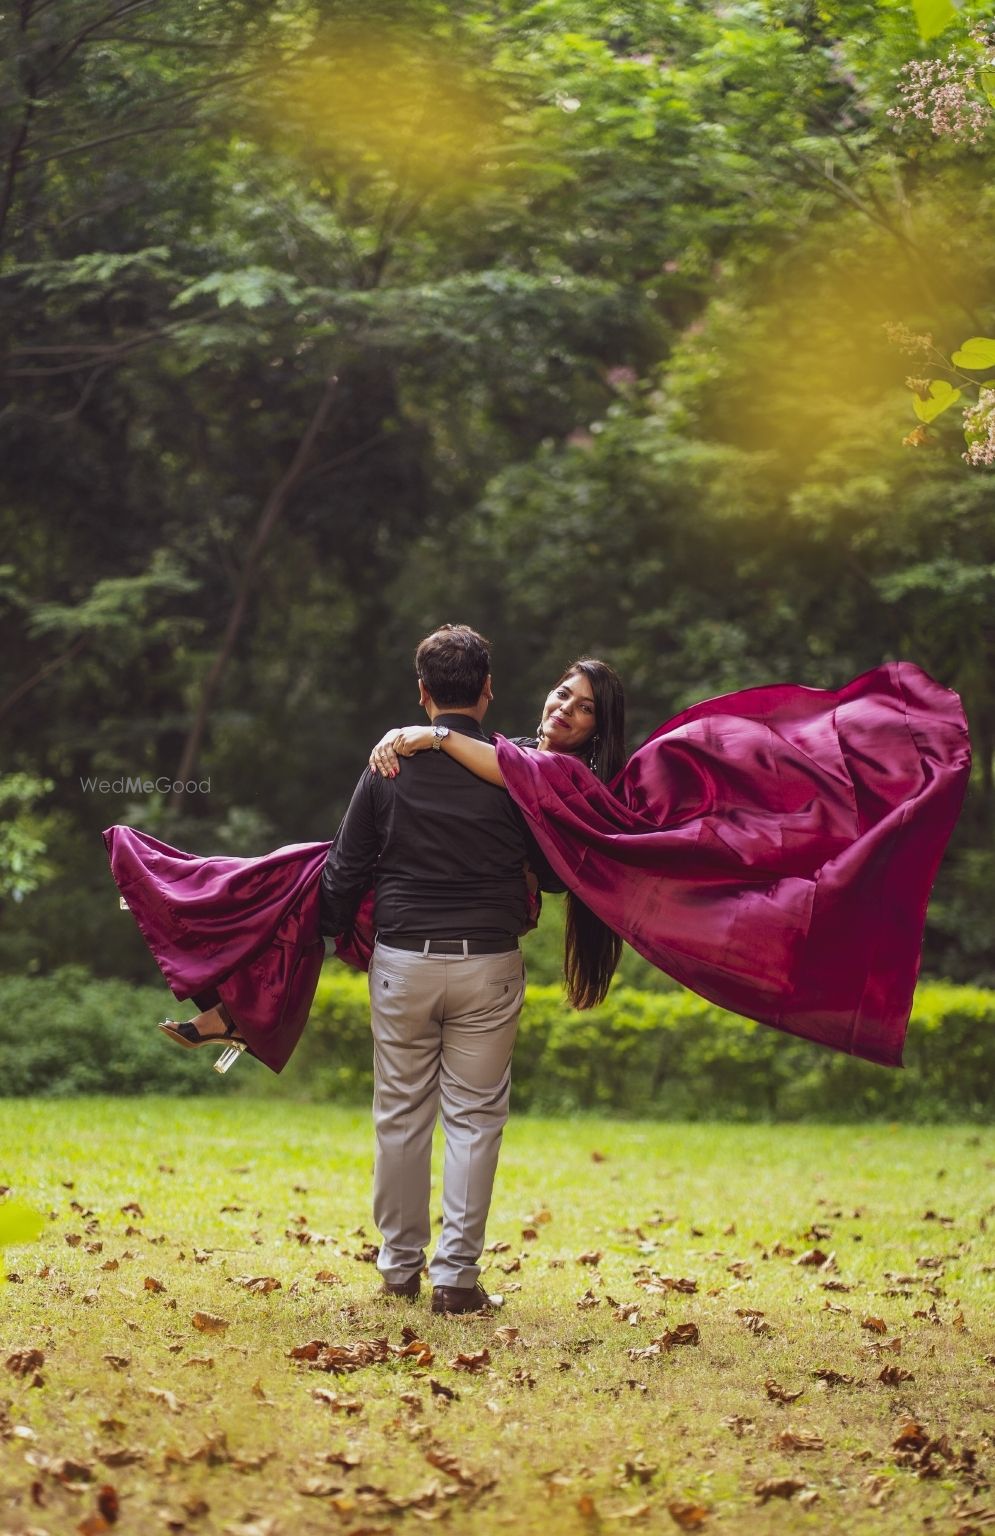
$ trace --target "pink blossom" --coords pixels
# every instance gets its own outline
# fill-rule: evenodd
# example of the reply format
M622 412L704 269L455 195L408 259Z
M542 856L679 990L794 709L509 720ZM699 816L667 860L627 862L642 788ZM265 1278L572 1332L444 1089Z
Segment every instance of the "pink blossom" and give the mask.
M969 446L963 456L968 463L976 467L995 467L995 389L982 389L976 405L966 408L963 417L965 434Z
M976 144L981 142L993 118L992 110L980 88L977 70L991 68L995 60L990 47L986 47L985 57L979 64L965 61L956 49L951 49L945 61L938 59L912 60L903 67L898 87L903 103L888 110L887 115L902 123L915 119L927 122L934 136L952 138L955 142Z

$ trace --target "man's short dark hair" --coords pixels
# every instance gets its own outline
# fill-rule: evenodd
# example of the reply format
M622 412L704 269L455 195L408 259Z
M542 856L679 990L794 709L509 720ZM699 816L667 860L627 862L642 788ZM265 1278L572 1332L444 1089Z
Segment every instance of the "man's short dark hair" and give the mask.
M490 670L489 641L468 626L459 624L444 624L421 641L416 649L415 666L417 674L435 703L441 708L469 708L477 703Z

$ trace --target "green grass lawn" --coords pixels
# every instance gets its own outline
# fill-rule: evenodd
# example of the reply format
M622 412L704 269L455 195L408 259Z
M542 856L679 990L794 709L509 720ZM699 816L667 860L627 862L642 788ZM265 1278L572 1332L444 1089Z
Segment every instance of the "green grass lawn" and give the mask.
M453 1532L717 1531L776 1532L982 1532L995 1502L986 1485L995 1461L995 1131L948 1127L723 1126L518 1118L507 1129L488 1235L487 1289L504 1291L506 1305L491 1318L435 1319L427 1302L383 1301L369 1256L372 1137L368 1113L288 1102L145 1100L0 1101L0 1183L52 1215L42 1240L6 1253L13 1280L0 1294L0 1532L101 1532L118 1499L121 1532L354 1533L413 1531L441 1518ZM312 1339L343 1347L383 1339L369 1364L339 1375L289 1355ZM234 1277L276 1278L280 1289L248 1291ZM224 1320L205 1333L192 1320L202 1312ZM824 1264L796 1262L815 1248ZM413 1336L427 1347L399 1352Z

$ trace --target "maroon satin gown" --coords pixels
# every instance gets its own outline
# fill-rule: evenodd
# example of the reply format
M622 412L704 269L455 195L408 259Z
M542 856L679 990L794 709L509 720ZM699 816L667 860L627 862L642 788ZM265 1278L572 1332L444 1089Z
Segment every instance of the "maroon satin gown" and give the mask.
M969 739L960 699L908 662L880 666L834 692L784 684L747 690L696 704L662 726L635 752L611 785L602 784L576 757L519 748L500 736L494 738L505 782L551 864L569 888L652 964L720 1006L803 1038L884 1065L899 1066L918 971L928 895L961 806L970 769ZM196 858L122 825L103 833L115 880L176 997L224 1001L253 1054L278 1073L286 1064L306 1023L325 949L318 927L319 882L329 843L293 844L259 858ZM338 958L365 970L373 941L371 896L366 897L352 933L336 941Z

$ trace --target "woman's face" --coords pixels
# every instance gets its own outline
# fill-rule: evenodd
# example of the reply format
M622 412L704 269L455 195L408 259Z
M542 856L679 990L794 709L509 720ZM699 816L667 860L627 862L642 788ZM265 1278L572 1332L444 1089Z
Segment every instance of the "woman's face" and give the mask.
M583 673L572 673L554 688L547 698L543 710L540 731L540 745L550 750L572 753L582 752L596 731L596 712L594 696L590 682Z

